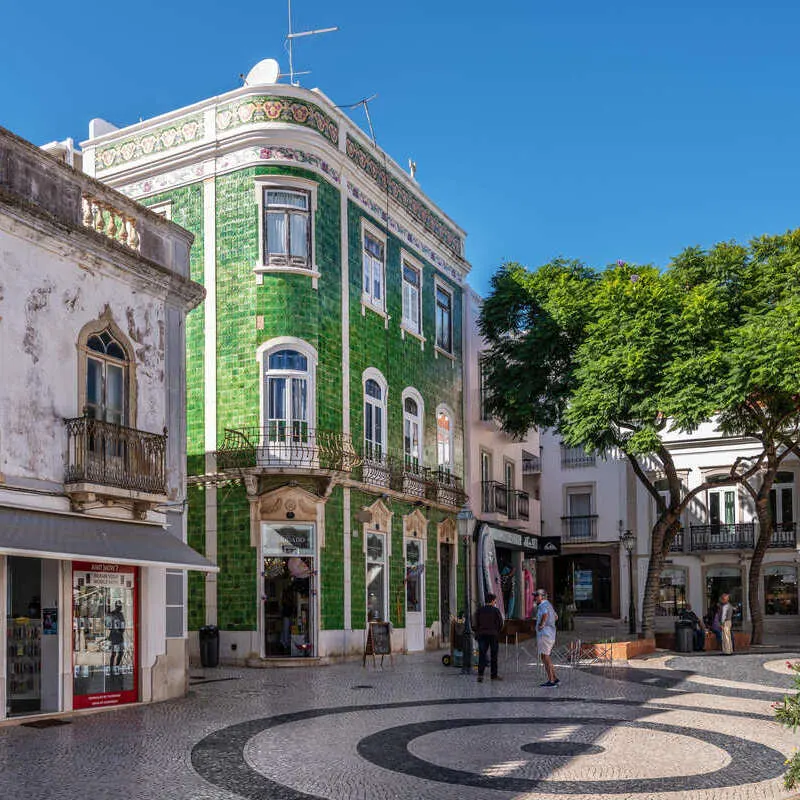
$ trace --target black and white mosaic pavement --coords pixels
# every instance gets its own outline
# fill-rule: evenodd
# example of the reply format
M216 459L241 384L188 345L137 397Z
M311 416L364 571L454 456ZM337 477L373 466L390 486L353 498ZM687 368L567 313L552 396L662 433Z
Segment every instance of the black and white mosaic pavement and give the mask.
M190 697L176 701L74 718L71 724L50 729L0 728L0 799L47 800L125 798L129 800L382 800L392 798L459 800L600 800L607 797L622 800L784 800L781 774L785 759L800 742L774 722L770 703L780 698L782 688L713 676L714 667L682 663L680 671L667 667L666 659L605 673L563 672L560 689L542 689L537 669L509 658L501 666L505 681L481 683L442 666L437 654L395 657L395 665L379 671L351 663L307 670L208 670L193 677ZM740 667L740 677L767 671L756 661Z

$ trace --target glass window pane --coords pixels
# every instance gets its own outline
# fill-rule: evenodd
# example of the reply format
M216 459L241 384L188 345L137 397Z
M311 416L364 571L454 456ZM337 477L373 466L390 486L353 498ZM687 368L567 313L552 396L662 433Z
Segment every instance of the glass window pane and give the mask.
M166 606L166 638L182 638L184 633L183 626L184 615L182 606Z
M367 612L370 620L380 620L384 619L385 613L385 597L384 580L385 566L382 564L375 564L369 563L367 569Z
M271 212L267 214L267 253L283 255L287 254L287 243L286 214L282 212Z
M405 406L405 411L410 414L416 416L418 413L418 406L416 402L413 398L407 397L404 404Z
M308 217L304 214L298 214L294 213L290 215L290 223L291 227L290 234L290 251L292 256L306 258L308 257Z
M732 491L725 491L725 524L734 524L735 520L735 493Z
M374 441L379 445L383 446L383 441L382 436L383 432L382 417L382 409L379 405L374 408L375 414L375 422Z
M365 402L365 440L368 442L373 442L373 405L369 402Z
M793 504L792 489L785 488L781 490L781 523L788 523L793 522Z
M569 494L569 516L589 516L591 513L591 495L588 493Z
M105 353L105 345L103 341L100 336L94 335L88 338L87 344L87 348L96 352Z
M403 276L405 281L412 286L418 287L420 282L419 273L416 269L405 263L403 264Z
M364 250L380 262L383 260L383 245L375 239L370 236L367 233L364 238Z
M307 380L300 378L292 378L292 420L307 422L308 418L307 413Z
M183 592L184 580L182 571L170 570L166 570L166 605L183 605Z
M268 418L282 420L286 419L286 407L285 403L286 385L286 378L268 378Z
M102 394L102 363L89 357L87 365L87 381L86 394L87 404L93 406L99 406Z
M717 525L720 523L720 497L718 493L714 492L709 495L709 512L710 524Z
M267 204L270 206L280 206L303 209L308 209L308 195L296 192L275 190L267 190Z
M121 416L124 405L124 372L123 368L113 364L106 364L106 393L105 404L108 413Z
M270 370L287 370L307 372L307 357L298 352L293 350L281 350L270 354L268 364Z
M383 281L382 265L374 261L373 266L373 283L372 296L375 301L380 301L382 298L382 279Z
M380 386L374 379L368 379L365 384L365 392L368 396L373 397L379 400L382 398L382 391Z

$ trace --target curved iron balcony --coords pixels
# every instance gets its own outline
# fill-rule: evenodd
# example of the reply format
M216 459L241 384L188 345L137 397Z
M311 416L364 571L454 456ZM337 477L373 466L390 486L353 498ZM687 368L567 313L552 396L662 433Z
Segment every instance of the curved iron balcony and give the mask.
M361 461L349 436L342 433L310 428L303 423L286 423L282 422L272 422L266 426L258 426L235 429L225 429L223 442L216 454L218 470L226 470L250 468L281 469L292 468L350 473Z
M64 420L67 432L67 459L64 484L86 483L157 495L166 495L166 457L167 435L151 433L95 419L86 416Z

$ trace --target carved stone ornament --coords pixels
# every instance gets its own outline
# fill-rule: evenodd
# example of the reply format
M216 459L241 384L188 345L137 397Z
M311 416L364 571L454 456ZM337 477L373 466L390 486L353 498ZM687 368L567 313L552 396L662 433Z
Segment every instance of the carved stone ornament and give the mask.
M428 522L427 519L418 508L411 513L403 517L403 529L404 537L409 538L426 539Z
M391 531L391 523L393 515L391 511L385 505L382 500L378 499L367 509L371 515L371 522L366 524L365 527L374 530L386 533Z
M455 544L457 539L457 529L455 520L450 516L437 526L438 536L438 540L440 543L451 544Z
M289 518L296 521L311 522L317 522L317 504L323 501L318 497L297 486L287 486L260 496L260 519L265 520L287 520L287 514L294 514Z

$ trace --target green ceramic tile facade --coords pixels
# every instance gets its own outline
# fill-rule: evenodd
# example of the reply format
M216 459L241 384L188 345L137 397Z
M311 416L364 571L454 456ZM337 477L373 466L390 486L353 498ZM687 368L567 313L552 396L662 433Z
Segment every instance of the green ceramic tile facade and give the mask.
M189 486L187 492L187 519L188 545L200 553L205 553L205 488L198 486ZM188 573L188 630L196 630L205 623L205 586L206 578L205 574L193 571Z
M344 626L344 599L342 590L344 585L344 519L343 490L341 486L336 486L332 492L325 506L325 543L320 552L322 567L319 572L319 580L321 604L320 610L321 630L342 630Z

